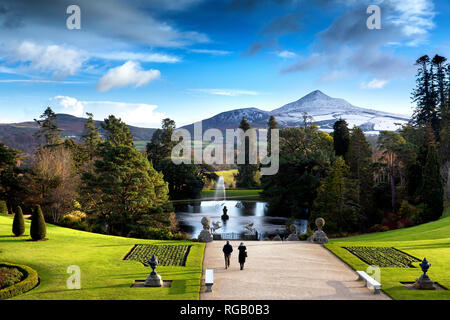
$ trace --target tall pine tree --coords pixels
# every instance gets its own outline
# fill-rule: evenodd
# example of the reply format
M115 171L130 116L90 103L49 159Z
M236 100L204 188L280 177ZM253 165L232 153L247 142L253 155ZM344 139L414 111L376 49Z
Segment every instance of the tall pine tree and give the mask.
M245 137L244 141L240 142L245 144L245 164L238 164L238 173L236 176L236 186L239 188L255 188L257 185L256 176L258 169L258 164L250 164L250 144L255 142L250 141L249 137ZM251 128L251 127L247 120L243 117L240 124L239 128L246 132Z
M339 156L346 157L350 141L350 135L347 123L344 119L340 119L339 120L335 122L334 127L333 125L334 130L333 134L334 148L336 156Z
M52 107L48 107L40 117L40 120L34 119L34 121L40 126L39 130L35 133L35 137L39 139L44 138L44 147L53 147L62 144L61 133L61 129L58 128L57 121L57 117L51 108Z

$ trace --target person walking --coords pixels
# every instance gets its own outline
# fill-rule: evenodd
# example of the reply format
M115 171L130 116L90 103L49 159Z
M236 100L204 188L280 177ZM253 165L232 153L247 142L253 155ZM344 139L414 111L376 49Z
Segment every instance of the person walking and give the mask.
M223 248L223 251L225 259L225 269L227 269L230 265L230 260L231 254L233 251L233 249L229 241L227 241Z
M247 256L246 246L241 242L241 243L238 248L239 251L238 260L240 264L240 270L243 270L244 268L244 266Z

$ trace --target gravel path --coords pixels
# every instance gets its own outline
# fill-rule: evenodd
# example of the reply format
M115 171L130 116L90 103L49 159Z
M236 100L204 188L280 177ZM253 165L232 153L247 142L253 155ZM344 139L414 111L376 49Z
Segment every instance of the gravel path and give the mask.
M247 247L248 256L244 271L239 270L239 264L237 260L237 247L241 241L230 241L234 249L231 259L231 269L225 270L222 248L226 241L214 241L206 245L203 269L214 269L214 284L211 292L204 292L203 286L200 295L200 300L257 300L261 299L274 300L292 299L297 300L305 299L320 300L386 300L391 299L383 293L377 294L366 288L363 281L357 281L358 276L353 270L327 250L320 245L303 242L250 241L244 242Z

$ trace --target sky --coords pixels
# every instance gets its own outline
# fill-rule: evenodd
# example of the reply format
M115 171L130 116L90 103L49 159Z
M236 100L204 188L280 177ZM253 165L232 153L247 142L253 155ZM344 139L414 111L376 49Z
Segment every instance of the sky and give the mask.
M415 60L424 54L450 56L450 42L447 36L450 25L450 4L444 0L174 0L39 0L0 0L0 123L29 121L39 117L48 105L56 112L81 116L90 111L98 121L113 113L129 124L145 127L159 127L162 119L169 116L180 126L211 117L218 113L244 107L254 107L272 111L317 89L332 97L345 99L356 106L403 114L412 114L411 92L415 84ZM378 5L381 11L381 29L369 29L365 23L370 16L366 11L370 5ZM71 5L77 5L80 10L80 29L68 29L67 20L73 23Z

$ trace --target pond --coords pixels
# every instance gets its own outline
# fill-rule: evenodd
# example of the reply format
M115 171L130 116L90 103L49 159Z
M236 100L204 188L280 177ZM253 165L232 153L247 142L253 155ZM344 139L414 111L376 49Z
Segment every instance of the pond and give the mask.
M246 231L245 226L250 223L253 223L253 227L257 230L258 234L262 236L266 233L270 235L275 235L277 229L284 233L286 223L290 218L273 216L268 214L267 203L258 201L251 201L247 200L243 201L235 200L203 201L199 200L183 204L179 204L175 205L177 219L179 222L180 230L188 234L193 238L197 237L202 229L201 219L205 216L209 217L211 222L211 227L213 222L220 222L221 228L216 231L218 233L242 233ZM225 205L227 207L229 219L225 221L221 219ZM303 229L303 221L297 221L296 224Z

